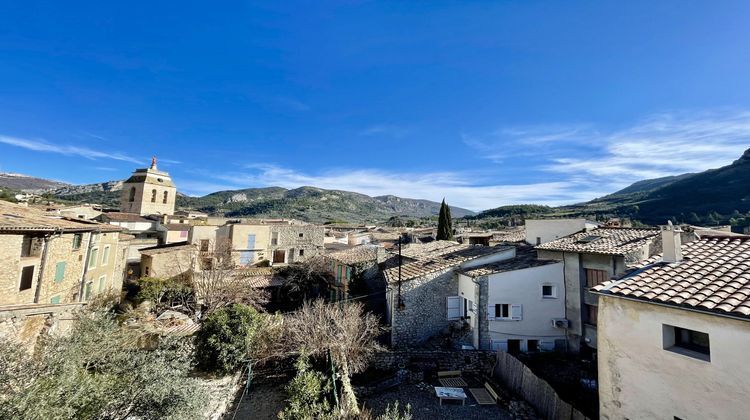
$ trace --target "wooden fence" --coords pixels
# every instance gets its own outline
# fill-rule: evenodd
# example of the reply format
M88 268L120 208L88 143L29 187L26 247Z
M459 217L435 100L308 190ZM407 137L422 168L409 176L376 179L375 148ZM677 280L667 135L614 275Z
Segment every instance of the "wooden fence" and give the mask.
M548 383L535 375L527 366L511 355L502 351L497 352L497 362L493 374L496 380L507 389L516 393L529 403L537 412L540 416L549 420L588 420L588 418L570 404L562 400Z

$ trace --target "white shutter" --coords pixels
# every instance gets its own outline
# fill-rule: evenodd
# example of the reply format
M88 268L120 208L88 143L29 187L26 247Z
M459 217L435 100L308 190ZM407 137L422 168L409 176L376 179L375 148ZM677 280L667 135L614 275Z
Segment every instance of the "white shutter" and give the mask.
M487 314L487 319L490 320L495 320L495 305L491 304L492 305L488 305Z
M511 305L511 311L510 315L512 320L522 320L522 305Z
M458 296L454 296L452 297L447 297L447 319L451 320L454 319L459 319L461 316L461 298Z

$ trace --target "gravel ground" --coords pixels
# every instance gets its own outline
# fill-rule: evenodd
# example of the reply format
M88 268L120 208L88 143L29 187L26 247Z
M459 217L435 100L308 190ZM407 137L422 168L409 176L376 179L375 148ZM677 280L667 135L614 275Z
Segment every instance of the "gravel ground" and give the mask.
M284 391L283 385L273 385L265 383L252 387L250 392L241 400L237 403L239 405L235 419L262 420L274 420L278 418L278 413L283 409L286 395ZM232 419L234 412L230 411L224 419Z
M490 406L491 405L479 406L467 390L466 405L461 406L460 402L445 402L440 407L439 400L435 395L431 386L427 389L423 386L405 384L393 389L365 399L366 407L372 410L374 415L380 415L385 409L387 405L396 401L400 402L400 407L410 404L414 420L463 419L461 420L513 419L510 413L498 405Z

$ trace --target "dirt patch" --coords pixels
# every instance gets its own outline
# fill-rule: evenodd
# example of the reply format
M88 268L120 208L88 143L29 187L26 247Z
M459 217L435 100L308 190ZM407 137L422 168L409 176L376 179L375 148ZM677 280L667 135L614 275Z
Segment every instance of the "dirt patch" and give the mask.
M401 408L410 405L414 420L433 420L446 418L459 419L475 419L479 420L494 419L513 419L510 413L499 405L489 406L480 406L467 391L468 397L464 406L459 402L446 402L441 406L432 386L424 384L416 384L412 385L402 385L377 395L364 399L365 406L372 410L373 414L378 415L382 414L388 405L398 401Z

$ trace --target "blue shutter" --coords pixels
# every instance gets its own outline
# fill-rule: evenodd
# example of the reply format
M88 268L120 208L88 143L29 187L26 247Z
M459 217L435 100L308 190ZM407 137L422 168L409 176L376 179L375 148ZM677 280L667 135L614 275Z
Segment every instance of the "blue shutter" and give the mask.
M55 273L55 277L54 278L55 282L60 282L64 280L65 270L66 266L66 262L58 262L56 265Z
M50 300L50 303L53 304L60 304L61 299L60 295L55 295L57 296L53 296Z

